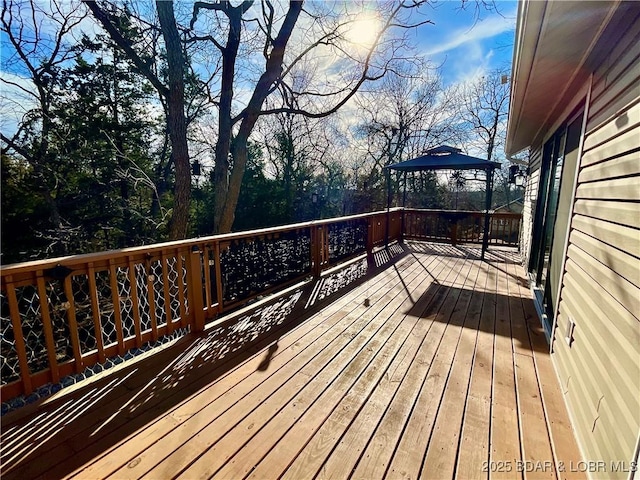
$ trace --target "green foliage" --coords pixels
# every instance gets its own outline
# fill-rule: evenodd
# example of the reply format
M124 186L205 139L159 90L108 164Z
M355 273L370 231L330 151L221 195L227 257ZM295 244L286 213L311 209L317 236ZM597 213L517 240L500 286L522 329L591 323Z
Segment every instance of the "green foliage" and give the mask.
M45 203L39 196L33 194L37 189L31 167L23 160L3 154L1 158L1 176L2 180L1 199L2 205L1 226L1 247L3 264L29 259L29 252L39 249L41 242L37 235L37 227L50 226L49 213Z
M46 257L124 247L157 241L163 238L165 231L164 213L171 198L161 198L156 188L158 172L165 174L162 164L165 159L154 151L161 132L154 118L151 87L105 38L89 39L84 37L77 46L84 52L72 62L57 68L50 84L51 94L46 99L47 115L40 109L34 110L27 116L18 140L25 159L3 156L2 223L3 263ZM13 228L21 222L22 228Z

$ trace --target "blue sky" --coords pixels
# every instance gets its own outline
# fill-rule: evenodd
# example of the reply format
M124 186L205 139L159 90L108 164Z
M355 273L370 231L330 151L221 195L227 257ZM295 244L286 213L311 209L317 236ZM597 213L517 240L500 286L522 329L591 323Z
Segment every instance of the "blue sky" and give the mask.
M509 68L511 60L514 37L517 2L496 1L498 12L476 9L476 1L468 1L466 9L461 8L462 0L432 0L422 11L424 17L432 21L434 25L423 25L412 33L420 53L426 54L434 66L441 66L442 77L445 85L449 85L479 76L490 70ZM7 131L15 131L15 125L23 109L31 104L31 100L16 90L13 101L0 106L0 127ZM14 76L17 72L3 71L2 76L10 76L12 80L21 83L20 78ZM7 93L14 89L1 82L0 87Z
M464 11L461 7L461 1L441 1L423 11L425 16L434 22L434 25L427 25L420 27L415 35L420 51L427 54L435 65L441 64L444 84L450 84L479 75L486 71L497 69L510 69L513 48L517 7L517 2L497 1L496 5L499 13L482 10L476 11L475 2L471 2Z

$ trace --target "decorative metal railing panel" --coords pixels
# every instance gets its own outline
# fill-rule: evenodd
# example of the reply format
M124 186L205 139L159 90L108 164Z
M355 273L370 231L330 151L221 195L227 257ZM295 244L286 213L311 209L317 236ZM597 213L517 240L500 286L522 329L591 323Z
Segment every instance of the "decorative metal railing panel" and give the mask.
M328 228L329 262L337 262L354 256L366 252L368 243L369 220L364 217L359 219L342 221L342 222L330 224Z
M221 264L223 288L223 300L225 304L233 304L247 299L259 293L263 292L311 273L311 236L309 227L276 234L245 238L240 238L221 245Z
M0 377L3 383L10 383L20 379L20 369L18 355L16 345L15 334L10 317L10 309L6 293L3 290L0 294L0 351L1 355L0 366Z
M98 305L100 324L100 329L102 336L102 341L104 349L117 344L118 340L114 307L112 296L110 281L109 271L105 270L95 271L96 287L96 293Z
M3 397L26 393L43 384L57 381L63 376L79 372L114 355L120 355L169 333L183 324L188 325L189 302L187 296L186 252L175 251L164 253L164 258L154 258L149 254L113 252L86 256L68 257L63 265L55 260L8 266L2 268L1 313L1 335L0 344L2 352L0 384L3 388ZM169 317L177 326L166 324Z

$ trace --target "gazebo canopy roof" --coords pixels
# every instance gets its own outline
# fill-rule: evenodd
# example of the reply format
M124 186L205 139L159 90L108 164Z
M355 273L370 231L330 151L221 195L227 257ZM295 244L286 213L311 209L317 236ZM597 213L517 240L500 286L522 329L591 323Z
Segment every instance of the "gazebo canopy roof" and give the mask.
M488 161L487 160L462 154L459 148L444 145L429 150L422 156L402 162L397 163L386 166L385 168L401 171L449 170L483 170L488 171L500 167L500 163Z

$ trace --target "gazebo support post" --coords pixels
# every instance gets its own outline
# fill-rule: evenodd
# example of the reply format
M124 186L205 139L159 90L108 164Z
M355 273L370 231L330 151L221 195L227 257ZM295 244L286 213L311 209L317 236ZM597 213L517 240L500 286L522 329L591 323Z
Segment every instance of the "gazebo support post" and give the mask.
M402 203L403 208L406 207L406 203L407 187L407 173L408 172L404 171L403 180L403 205Z
M490 230L490 211L492 200L493 178L494 168L486 168L486 180L485 203L485 208L484 229L482 246L481 253L481 260L484 261L485 257L485 253L488 249Z
M385 229L385 247L388 248L389 244L390 218L390 214L391 196L392 195L391 190L391 171L388 167L386 170L387 196L387 209Z

